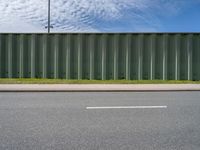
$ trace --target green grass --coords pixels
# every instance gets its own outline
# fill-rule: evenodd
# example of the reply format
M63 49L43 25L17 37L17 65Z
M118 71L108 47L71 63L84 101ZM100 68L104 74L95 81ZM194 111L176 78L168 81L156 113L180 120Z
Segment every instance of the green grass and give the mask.
M172 80L168 81L158 80L74 80L56 79L29 79L22 78L18 79L14 79L2 78L4 79L0 79L0 84L200 84L200 81L190 81L182 80L178 81Z

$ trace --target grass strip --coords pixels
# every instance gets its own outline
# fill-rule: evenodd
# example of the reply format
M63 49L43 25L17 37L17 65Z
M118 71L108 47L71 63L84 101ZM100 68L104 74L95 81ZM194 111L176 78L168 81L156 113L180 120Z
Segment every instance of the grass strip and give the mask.
M14 78L10 79L6 78L1 78L0 80L0 84L200 84L200 81L195 81L181 80L175 81L177 80L75 80L57 79L44 79L26 78Z

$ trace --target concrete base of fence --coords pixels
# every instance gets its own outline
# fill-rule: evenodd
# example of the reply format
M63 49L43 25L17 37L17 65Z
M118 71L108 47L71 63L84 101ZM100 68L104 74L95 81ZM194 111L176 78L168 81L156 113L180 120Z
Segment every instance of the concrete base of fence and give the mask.
M200 91L200 84L1 84L0 87L0 92L153 92L172 91Z

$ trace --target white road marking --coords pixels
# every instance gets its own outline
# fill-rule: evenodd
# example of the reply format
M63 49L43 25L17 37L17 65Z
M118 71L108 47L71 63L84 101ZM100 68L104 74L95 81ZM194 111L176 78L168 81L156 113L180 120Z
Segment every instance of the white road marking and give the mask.
M86 109L156 109L167 108L167 106L111 106L107 107L86 107Z

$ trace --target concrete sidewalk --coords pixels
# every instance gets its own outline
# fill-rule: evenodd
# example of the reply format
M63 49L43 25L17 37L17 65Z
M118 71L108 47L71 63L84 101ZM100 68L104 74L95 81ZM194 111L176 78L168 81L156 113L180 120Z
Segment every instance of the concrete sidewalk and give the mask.
M0 92L139 92L166 91L200 91L200 84L0 84Z

